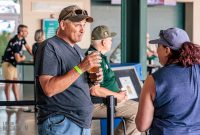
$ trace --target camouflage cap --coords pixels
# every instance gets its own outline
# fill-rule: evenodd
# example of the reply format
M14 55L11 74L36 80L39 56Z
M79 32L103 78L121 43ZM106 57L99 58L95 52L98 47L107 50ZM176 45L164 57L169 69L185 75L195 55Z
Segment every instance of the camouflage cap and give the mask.
M63 9L62 10L59 15L58 22L60 22L62 20L67 20L67 19L73 22L78 22L83 20L86 19L86 21L91 23L92 21L93 23L93 18L89 16L88 15L87 11L82 9L76 5L73 5L66 7Z
M115 32L110 32L108 27L104 25L100 25L102 26L98 26L94 28L91 35L91 39L93 40L97 40L104 39L109 37L113 37L117 35L116 34Z

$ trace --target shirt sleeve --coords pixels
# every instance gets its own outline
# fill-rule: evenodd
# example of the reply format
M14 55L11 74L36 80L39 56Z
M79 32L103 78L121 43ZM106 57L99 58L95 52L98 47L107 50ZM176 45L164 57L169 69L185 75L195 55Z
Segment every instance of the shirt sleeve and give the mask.
M28 44L27 43L27 42L24 38L22 41L23 46L24 45Z
M13 49L12 50L14 54L16 53L20 53L21 49L19 45L15 42L15 43L10 42L10 46L14 46L13 47ZM13 45L11 45L11 44L12 44Z

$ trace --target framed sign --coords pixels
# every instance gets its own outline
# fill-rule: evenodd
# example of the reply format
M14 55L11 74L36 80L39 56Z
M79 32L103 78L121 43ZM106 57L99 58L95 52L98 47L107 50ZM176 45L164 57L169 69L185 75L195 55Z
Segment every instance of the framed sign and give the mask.
M46 39L52 37L56 34L57 29L59 25L59 24L57 19L43 19L42 22L42 29L44 30Z
M133 99L138 100L141 90L142 86L142 83L137 74L137 72L134 66L121 66L117 67L112 67L112 69L114 72L116 76L118 84L120 88L124 88L122 89L127 91L128 100L129 99Z

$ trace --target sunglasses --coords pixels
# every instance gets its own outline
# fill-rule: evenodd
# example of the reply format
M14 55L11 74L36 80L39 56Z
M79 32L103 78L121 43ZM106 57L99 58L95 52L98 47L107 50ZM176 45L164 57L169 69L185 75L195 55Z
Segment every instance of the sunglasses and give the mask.
M60 20L65 20L69 18L70 17L82 15L88 15L87 11L86 10L78 9L76 10L74 10L69 13L65 16L62 16L64 17Z
M159 36L168 43L168 45L172 46L173 48L173 46L168 39L168 38L165 37L164 30L160 30Z

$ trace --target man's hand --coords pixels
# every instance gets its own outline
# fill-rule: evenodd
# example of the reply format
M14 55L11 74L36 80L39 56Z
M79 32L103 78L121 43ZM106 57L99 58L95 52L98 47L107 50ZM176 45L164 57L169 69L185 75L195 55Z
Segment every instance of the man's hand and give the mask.
M128 97L127 98L127 94L126 91L120 91L116 97L117 98L117 102L119 102L126 101Z
M83 72L87 71L92 68L95 67L100 67L101 59L101 57L98 52L94 52L86 56L83 60L78 66Z
M26 57L27 56L23 55L21 57L22 61L25 61Z
M92 85L90 88L90 94L94 96L98 96L98 92L101 87L100 88L100 84L96 84L98 85Z
M22 55L22 57L19 53L15 53L14 55L15 59L17 62L18 63L22 62L26 59L25 55Z
M99 71L96 73L89 73L90 82L91 82L95 85L101 83L103 80L103 75L102 68L99 68Z

